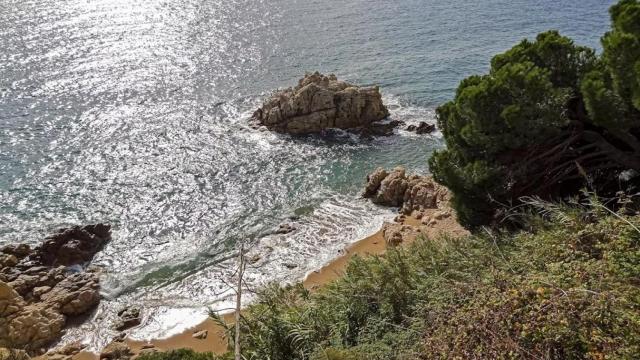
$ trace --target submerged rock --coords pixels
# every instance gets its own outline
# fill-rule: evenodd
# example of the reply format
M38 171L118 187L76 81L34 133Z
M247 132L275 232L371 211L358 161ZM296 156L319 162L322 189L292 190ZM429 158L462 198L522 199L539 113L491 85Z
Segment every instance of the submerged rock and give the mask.
M2 248L0 257L0 301L0 346L11 346L23 348L29 351L37 351L60 337L68 317L85 314L97 305L100 299L99 290L99 280L97 274L87 271L71 271L65 266L78 266L92 259L94 255L110 237L110 226L99 224L61 230L46 239L42 245L34 249L24 245L10 245Z
M368 176L363 195L366 198L371 198L374 203L386 206L399 207L401 212L405 214L410 214L414 211L423 211L427 209L434 209L439 208L441 203L448 203L450 196L448 189L443 186L436 183L431 176L427 176L411 175L407 177L405 169L400 166L389 172L382 168L378 168Z
M297 86L280 91L264 102L263 106L254 112L253 119L256 123L274 131L293 134L304 134L319 133L326 129L334 128L345 129L364 129L372 127L372 124L385 118L390 114L384 104L378 87L360 87L338 80L335 75L326 76L316 72L312 74L306 74L304 78L300 80Z
M290 224L286 223L282 224L280 224L278 228L273 232L276 234L288 234L296 230L296 227Z

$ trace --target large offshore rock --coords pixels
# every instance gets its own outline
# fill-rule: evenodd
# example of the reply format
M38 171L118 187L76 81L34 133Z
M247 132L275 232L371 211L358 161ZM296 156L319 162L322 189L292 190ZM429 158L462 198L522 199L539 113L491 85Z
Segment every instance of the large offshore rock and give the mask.
M317 72L307 75L299 81L298 85L278 92L264 102L263 106L254 112L253 117L254 121L274 131L293 134L303 134L318 133L330 128L347 129L365 129L373 126L377 122L387 117L389 113L384 104L378 87L360 87L338 80L334 74L326 76Z

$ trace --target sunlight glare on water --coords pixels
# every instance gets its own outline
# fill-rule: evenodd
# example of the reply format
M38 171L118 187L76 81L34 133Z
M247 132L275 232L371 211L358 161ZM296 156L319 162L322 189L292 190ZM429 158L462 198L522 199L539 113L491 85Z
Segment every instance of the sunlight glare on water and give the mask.
M435 122L435 106L451 98L458 82L466 76L486 71L491 55L548 28L555 28L594 48L608 25L607 10L612 1L462 1L406 0L385 2L322 0L107 0L4 0L0 14L0 245L12 242L38 243L49 232L64 225L106 222L113 224L113 239L92 263L102 267L103 302L89 321L67 332L64 342L81 338L97 349L116 333L109 328L116 310L128 303L145 307L145 326L133 333L140 337L167 335L202 318L204 306L226 307L230 293L224 282L233 272L228 260L238 239L256 239L261 260L246 278L255 287L267 281L294 281L337 255L344 245L370 233L394 213L358 198L366 174L378 166L405 165L411 171L426 173L429 153L443 145L441 135L417 136L400 130L395 137L363 140L352 137L325 139L317 137L296 138L253 130L246 125L250 114L273 89L291 85L307 71L320 70L363 85L379 84L394 118L410 123ZM283 222L292 222L298 230L286 236L267 234ZM299 266L291 270L283 264L293 262Z

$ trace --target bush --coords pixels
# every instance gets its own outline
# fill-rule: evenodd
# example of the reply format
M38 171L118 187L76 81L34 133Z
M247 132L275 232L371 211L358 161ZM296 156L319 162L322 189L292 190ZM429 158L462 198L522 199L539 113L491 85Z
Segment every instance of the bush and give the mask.
M497 210L516 204L520 197L534 195L550 199L576 194L586 186L604 195L638 186L640 166L640 27L640 4L635 0L625 0L611 8L613 29L602 38L604 54L599 59L593 50L575 44L555 31L539 34L535 42L525 40L508 51L493 58L489 74L469 77L461 82L453 100L437 108L438 122L448 148L434 153L429 162L435 179L453 190L453 204L463 225L471 228L489 223L496 218Z
M633 359L640 351L640 216L611 215L599 205L587 208L560 206L542 202L531 202L544 210L547 220L536 217L527 222L529 229L518 234L488 234L459 239L420 240L406 249L393 250L382 256L352 259L344 277L313 294L298 286L285 288L271 287L243 314L243 355L248 359L296 360L373 359Z
M231 358L217 357L210 353L199 353L189 349L179 349L175 350L166 352L160 352L142 355L137 358L139 360L218 360L229 359Z

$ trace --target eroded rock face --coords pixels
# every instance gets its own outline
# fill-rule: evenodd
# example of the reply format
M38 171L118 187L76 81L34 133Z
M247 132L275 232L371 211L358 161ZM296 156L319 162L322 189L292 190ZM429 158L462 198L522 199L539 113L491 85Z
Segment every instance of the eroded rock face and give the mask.
M366 198L370 198L374 203L386 206L399 207L401 212L405 214L410 214L414 211L423 211L427 209L434 209L439 208L441 203L448 202L450 198L448 189L436 183L431 177L427 176L411 175L407 177L405 169L400 166L389 172L382 168L378 168L367 177L367 181L363 195Z
M312 74L308 74L300 80L297 86L280 91L264 102L263 106L253 114L254 121L274 131L293 134L304 134L319 133L326 129L334 128L343 129L363 129L370 128L375 123L387 117L389 113L384 104L378 87L360 87L338 80L335 75L325 76L317 72Z
M68 317L84 314L97 305L100 299L99 292L99 280L96 273L85 271L78 272L78 265L82 265L93 258L94 254L110 239L110 226L99 224L61 230L46 239L42 245L32 250L27 245L14 245L6 246L0 250L0 347L7 346L23 348L29 351L36 351L60 337ZM74 269L66 267L76 265Z

